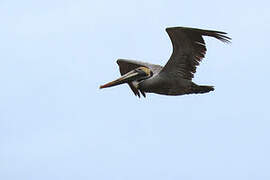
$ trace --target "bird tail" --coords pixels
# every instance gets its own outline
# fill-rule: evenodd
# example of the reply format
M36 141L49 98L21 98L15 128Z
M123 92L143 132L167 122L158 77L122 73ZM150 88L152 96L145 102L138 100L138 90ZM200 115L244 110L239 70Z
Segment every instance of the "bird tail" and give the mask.
M193 84L191 87L191 92L196 94L199 93L206 93L212 91L214 91L214 87L213 86L199 85Z

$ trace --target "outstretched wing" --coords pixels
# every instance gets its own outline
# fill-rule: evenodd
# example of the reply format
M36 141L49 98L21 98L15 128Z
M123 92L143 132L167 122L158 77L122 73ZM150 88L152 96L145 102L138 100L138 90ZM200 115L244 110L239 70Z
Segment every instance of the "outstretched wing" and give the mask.
M119 59L118 58L117 63L119 65L119 69L122 76L123 75L139 67L146 67L150 68L150 69L153 73L154 74L158 74L161 70L163 67L159 65L152 64L139 61L124 59ZM137 88L136 89L133 83L128 83L128 84L133 92L136 96L140 97L140 92L145 98L145 93L141 91L139 92Z
M190 80L194 77L194 73L196 72L196 66L198 66L200 61L204 58L207 49L204 40L202 36L208 36L213 37L223 42L230 43L231 38L225 36L225 32L198 29L194 28L180 27L175 27L171 28L167 28L166 30L171 40L173 47L173 51L171 56L169 60L162 70L161 73L165 72L177 77L179 77Z

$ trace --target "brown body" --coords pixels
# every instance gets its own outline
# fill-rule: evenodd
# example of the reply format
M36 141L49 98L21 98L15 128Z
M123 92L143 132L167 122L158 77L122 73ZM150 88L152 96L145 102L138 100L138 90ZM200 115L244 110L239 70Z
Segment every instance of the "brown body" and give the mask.
M230 38L224 35L227 33L216 31L182 27L175 27L173 28L167 28L166 30L172 42L173 48L173 52L167 64L163 67L159 65L152 64L139 61L123 59L118 59L117 63L119 66L121 75L124 75L115 81L108 83L100 87L101 88L109 87L124 83L128 83L134 94L140 97L140 92L145 98L145 93L154 93L166 95L179 95L197 93L205 93L214 90L213 86L205 86L197 85L192 82L196 68L204 57L206 52L206 46L202 36L208 36L216 38L224 42L229 42Z

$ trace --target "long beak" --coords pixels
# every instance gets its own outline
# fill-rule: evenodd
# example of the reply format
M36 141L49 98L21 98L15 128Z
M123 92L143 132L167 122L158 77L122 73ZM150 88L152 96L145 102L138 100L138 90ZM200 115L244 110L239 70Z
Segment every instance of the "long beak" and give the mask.
M141 77L141 74L138 72L134 70L132 71L131 71L125 74L119 78L113 81L106 84L100 86L100 89L114 86L119 85L121 84L130 82L135 80L139 77Z

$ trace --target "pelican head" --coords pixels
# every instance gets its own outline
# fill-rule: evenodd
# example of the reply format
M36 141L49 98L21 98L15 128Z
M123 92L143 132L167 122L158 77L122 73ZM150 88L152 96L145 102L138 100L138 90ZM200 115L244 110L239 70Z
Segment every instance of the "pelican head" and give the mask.
M145 67L139 67L125 74L119 78L106 84L100 86L100 89L114 86L119 85L125 83L131 83L129 82L135 81L139 82L146 79L150 78L153 74L153 73L149 68Z

